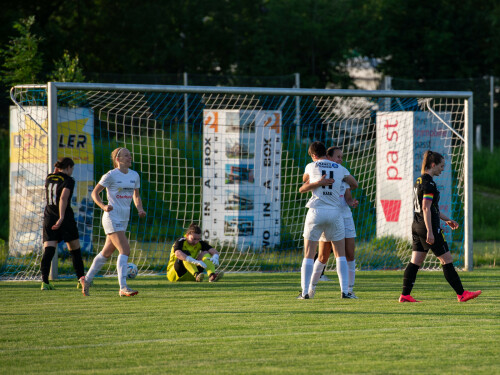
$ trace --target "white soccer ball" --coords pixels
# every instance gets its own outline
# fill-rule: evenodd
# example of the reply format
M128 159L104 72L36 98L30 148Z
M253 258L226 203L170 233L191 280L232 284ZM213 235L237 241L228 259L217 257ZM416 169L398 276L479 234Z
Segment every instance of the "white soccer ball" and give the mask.
M138 272L138 267L133 263L128 263L127 266L127 278L132 279L133 279L137 276Z

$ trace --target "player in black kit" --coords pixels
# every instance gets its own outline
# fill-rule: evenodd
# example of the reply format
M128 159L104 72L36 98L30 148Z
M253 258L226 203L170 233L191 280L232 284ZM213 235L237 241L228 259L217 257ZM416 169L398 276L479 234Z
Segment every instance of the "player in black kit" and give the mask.
M70 158L66 157L55 163L55 168L54 172L48 175L46 179L45 185L47 205L45 206L43 225L43 241L44 251L41 262L42 285L40 290L53 290L54 286L49 283L49 275L51 263L56 250L57 244L61 241L66 242L71 255L74 269L79 280L83 287L85 282L84 271L84 267L80 248L79 235L73 211L70 205L75 186L75 181L71 176L74 169L74 161Z
M480 295L482 291L466 291L463 287L459 276L454 267L452 257L440 225L440 218L453 230L458 229L458 224L439 211L439 204L440 194L433 179L434 176L439 176L443 170L445 165L444 157L439 153L428 150L424 155L421 172L422 176L417 179L414 186L414 218L412 226L413 247L412 258L404 271L403 290L398 302L421 302L414 299L410 294L414 284L418 270L424 261L430 248L442 264L444 276L456 293L459 302L465 302Z

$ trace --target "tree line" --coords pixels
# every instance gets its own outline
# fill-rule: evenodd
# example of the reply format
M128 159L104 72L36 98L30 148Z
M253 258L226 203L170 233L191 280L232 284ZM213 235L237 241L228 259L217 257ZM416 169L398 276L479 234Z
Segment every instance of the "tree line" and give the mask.
M500 75L500 2L493 0L347 0L188 0L184 1L80 0L71 1L55 0L36 1L20 0L5 2L0 15L0 65L4 104L9 105L7 92L12 85L22 83L43 83L49 80L81 80L96 73L109 73L121 75L198 74L216 76L280 76L300 72L302 88L323 88L328 85L342 88L349 87L350 81L346 64L355 57L365 57L377 62L376 69L386 75L411 79L435 79L479 77L486 75ZM2 104L2 118L7 110Z
M280 75L299 72L306 87L323 87L328 83L340 83L344 81L346 60L357 55L382 59L378 69L388 75L404 78L460 78L500 74L500 3L495 0L405 0L218 0L214 1L194 0L183 1L81 0L70 1L48 0L41 2L19 0L4 4L0 18L0 44L3 50L16 35L13 25L20 20L34 15L35 21L30 31L41 38L38 51L43 57L41 73L52 72L56 61L63 57L64 51L79 58L83 70L89 72L152 74L188 72L205 74L266 75Z

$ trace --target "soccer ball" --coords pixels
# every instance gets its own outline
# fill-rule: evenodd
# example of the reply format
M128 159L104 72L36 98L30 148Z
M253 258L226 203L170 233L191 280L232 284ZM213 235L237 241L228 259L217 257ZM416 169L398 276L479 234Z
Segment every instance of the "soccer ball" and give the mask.
M128 263L127 266L127 278L132 279L133 279L137 276L138 272L138 267L133 263Z

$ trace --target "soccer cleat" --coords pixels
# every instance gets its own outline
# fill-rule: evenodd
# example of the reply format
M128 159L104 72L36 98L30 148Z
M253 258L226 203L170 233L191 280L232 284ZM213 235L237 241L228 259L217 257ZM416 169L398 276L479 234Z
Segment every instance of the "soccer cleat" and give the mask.
M401 295L399 299L400 304L401 303L406 302L422 302L417 300L416 300L410 295Z
M79 280L77 284L77 289L81 289L82 287L82 285ZM90 286L93 286L93 281L91 281L90 284Z
M469 300L473 299L479 296L482 292L483 291L480 290L472 292L470 291L463 291L465 292L461 295L457 295L458 302L465 302Z
M320 276L319 281L332 281L325 275L321 275L321 278Z
M52 284L48 283L49 284L42 282L41 289L42 291L49 290L55 290L55 288Z
M297 298L297 299L302 300L309 299L309 295L307 294L303 295L302 292L300 292Z
M209 282L215 282L219 280L223 277L224 273L225 272L221 271L217 273L212 273L209 278Z
M202 282L204 278L204 273L200 272L198 272L194 274L196 282Z
M86 281L85 276L82 276L79 280L82 287L82 292L83 296L88 296L90 295L89 290L90 286L92 282L93 281L87 282L87 279Z
M358 298L355 294L354 292L350 292L347 294L351 297L350 298L354 299L358 299Z
M309 296L309 299L313 299L315 295L315 290L309 290L307 295Z
M129 297L134 296L138 294L138 291L132 289L128 287L123 287L125 288L120 289L119 294L120 297L124 297L122 296Z
M345 294L347 293L342 292L341 294L341 298L344 299L357 299L357 297L350 293Z

